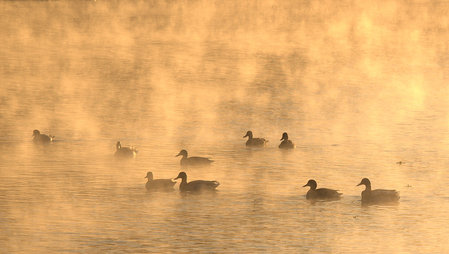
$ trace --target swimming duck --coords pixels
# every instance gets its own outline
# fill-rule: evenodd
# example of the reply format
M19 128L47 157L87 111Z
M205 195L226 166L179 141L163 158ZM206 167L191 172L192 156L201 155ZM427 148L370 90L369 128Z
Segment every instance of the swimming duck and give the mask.
M153 175L152 172L147 172L146 178L148 179L147 184L146 182L145 186L148 191L172 191L174 190L173 187L174 186L176 182L175 182L171 179L153 179Z
M363 178L359 184L356 186L365 185L366 188L361 194L362 200L362 204L370 204L381 203L396 202L400 199L399 194L400 193L395 190L387 190L381 189L371 190L371 184L369 179L367 178Z
M267 140L263 138L253 138L253 134L252 131L247 131L246 135L244 136L243 137L243 138L248 137L246 144L247 147L264 147L268 140Z
M208 158L202 157L188 157L188 153L186 150L182 150L174 157L182 156L181 160L180 161L180 165L184 167L185 166L206 166L210 165L213 161Z
M116 144L116 151L114 155L117 157L122 158L135 158L138 151L133 147L122 147L120 142L119 140Z
M41 134L39 130L34 130L33 133L33 142L37 144L47 144L53 141L54 137L49 135Z
M280 149L293 149L295 147L292 141L288 139L288 135L285 131L282 135L282 138L280 140L282 141L280 145L279 146Z
M306 195L306 199L311 200L337 200L341 198L342 193L340 193L336 190L326 188L322 188L316 189L317 188L317 184L315 180L311 179L303 187L309 186L310 188Z
M182 180L179 188L181 192L196 192L211 191L215 191L216 188L220 185L219 182L215 181L196 180L196 181L187 182L187 176L185 172L180 172L176 178L174 180L181 178Z

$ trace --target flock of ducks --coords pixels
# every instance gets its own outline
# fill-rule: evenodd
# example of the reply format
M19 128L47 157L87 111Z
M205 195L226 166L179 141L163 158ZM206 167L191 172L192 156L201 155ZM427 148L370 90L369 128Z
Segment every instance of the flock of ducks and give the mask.
M176 178L170 179L153 179L153 172L147 172L146 178L148 179L145 186L148 191L174 191L175 180L182 179L179 188L180 192L198 193L208 191L215 191L220 184L219 182L215 181L198 180L187 182L187 174L181 171ZM361 194L361 198L362 204L374 204L398 202L400 197L396 190L387 190L381 189L371 190L371 181L367 178L363 178L357 186L365 185L365 189ZM339 200L342 195L338 190L323 188L317 188L317 182L311 178L303 187L310 187L306 195L306 200L319 200L328 201ZM183 149L174 157L182 156L180 162L181 168L191 167L206 166L210 165L213 161L208 158L200 157L188 157L188 152ZM118 158L135 158L138 152L136 148L132 147L123 147L119 140L116 144L116 151L114 156ZM248 131L243 138L248 137L246 144L247 147L264 147L269 142L264 138L254 138L252 131ZM39 130L33 130L33 142L39 144L48 144L52 142L55 136L41 134ZM280 141L282 141L279 146L280 149L292 149L296 147L288 137L288 133L284 132Z

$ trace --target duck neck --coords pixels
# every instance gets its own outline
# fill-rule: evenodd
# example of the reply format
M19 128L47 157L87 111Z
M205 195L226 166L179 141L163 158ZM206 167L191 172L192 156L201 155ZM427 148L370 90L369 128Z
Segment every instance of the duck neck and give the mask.
M116 145L116 149L119 150L121 149L121 144L118 142Z
M366 184L365 187L366 185L365 191L371 191L371 184Z
M187 184L187 177L183 177L180 184L180 189L182 190Z

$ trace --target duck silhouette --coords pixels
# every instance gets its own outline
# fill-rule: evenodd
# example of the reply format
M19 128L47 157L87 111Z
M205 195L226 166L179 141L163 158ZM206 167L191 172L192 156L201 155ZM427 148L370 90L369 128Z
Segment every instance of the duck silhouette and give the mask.
M210 165L213 161L208 158L202 157L188 157L188 152L184 149L180 151L175 157L182 156L181 161L180 159L180 164L182 167L186 167L190 166L197 167L206 166Z
M120 142L119 140L116 144L116 148L115 157L120 158L135 158L137 154L138 151L133 147L122 147Z
M336 190L325 188L321 188L317 189L317 184L315 180L311 179L303 187L309 186L310 188L306 195L306 199L311 200L337 200L341 198L342 193L340 193Z
M149 179L145 185L145 186L148 191L172 191L174 190L173 186L177 183L171 179L153 179L153 173L149 171L146 176L145 178Z
M243 138L248 137L246 144L247 147L264 147L268 141L269 140L267 140L263 138L253 138L253 134L252 131L247 131L246 135L244 136L243 137Z
M33 136L33 142L37 144L48 144L53 141L54 137L49 135L41 134L39 130L34 130L33 133L32 138Z
M197 180L189 182L187 182L187 174L184 172L180 172L176 178L173 180L182 179L181 183L179 188L181 192L194 192L198 193L200 192L215 191L215 190L220 184L219 182L215 181Z
M279 146L280 149L291 149L295 148L295 146L291 140L289 140L288 135L285 131L282 135L282 138L280 140L282 141L280 145Z
M380 189L372 190L371 187L371 183L369 179L367 178L363 178L359 184L356 186L365 185L365 189L361 194L361 198L362 204L370 204L391 203L398 202L400 198L399 196L399 192L395 190L390 190Z

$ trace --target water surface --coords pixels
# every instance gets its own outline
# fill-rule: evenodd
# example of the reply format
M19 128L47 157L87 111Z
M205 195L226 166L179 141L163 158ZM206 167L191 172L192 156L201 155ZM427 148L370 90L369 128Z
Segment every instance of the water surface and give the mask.
M9 1L0 3L0 150L0 245L5 253L122 252L140 253L193 252L240 252L427 253L449 252L447 214L449 173L448 90L448 4L423 1L355 2L260 1L256 2L165 1L139 2L53 2ZM175 178L180 171L179 158L173 157L182 149L187 149L190 155L211 157L215 162L210 168L187 169L188 179L218 180L221 184L214 195L180 195L178 191L171 193L149 193L144 189L146 171L153 171L155 178ZM355 186L364 177L370 178L374 188L397 189L402 194L399 205L361 207L360 188ZM311 203L304 199L307 189L300 187L312 178L318 181L318 186L338 189L345 194L340 201ZM138 158L128 161L116 161L113 156L116 141L139 148ZM263 149L246 149L242 137L249 129L255 136L268 138L269 146ZM56 136L56 142L46 147L32 144L31 137L34 128ZM298 147L292 151L280 151L277 147L285 130Z

